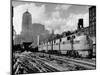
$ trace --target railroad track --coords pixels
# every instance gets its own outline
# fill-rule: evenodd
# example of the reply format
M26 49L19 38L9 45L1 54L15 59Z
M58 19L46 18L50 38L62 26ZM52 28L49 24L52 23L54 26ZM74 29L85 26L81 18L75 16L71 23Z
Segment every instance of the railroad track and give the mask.
M74 65L78 67L78 66L83 67L83 68L88 70L91 69L95 69L94 65L86 64L87 63L78 62L70 60L62 59L57 59L55 60L60 61L65 63Z
M40 63L47 71L48 72L58 72L60 71L47 64L41 59L37 59L37 61L42 62Z
M36 56L35 55L33 56L31 55L29 56L32 58L35 56L35 58L37 58L34 60L39 62L36 62L40 65L41 63L42 67L44 67L45 68L47 72L58 72L60 71L56 69L45 63L46 62L48 61L46 60L41 59L39 56ZM44 63L44 61L45 61L45 62Z
M96 64L91 63L89 62L85 62L84 60L84 62L80 60L75 60L70 58L66 58L58 57L57 61L58 60L62 60L60 61L68 62L72 64L74 64L78 66L78 65L83 67L87 69L95 69L96 68Z
M30 71L30 73L34 73L35 72L33 67L31 66L33 66L38 70L37 73L42 72L57 72L61 71L55 68L51 65L50 65L47 63L51 61L52 60L47 60L49 59L45 58L46 56L42 58L40 57L39 56L39 55L31 53L27 54L21 54L23 55L19 56L18 60L19 58L21 62L21 64L28 74ZM51 59L52 57L54 61L55 59L58 63L58 61L63 62L62 65L64 63L69 65L69 66L73 68L73 67L77 67L76 66L80 68L80 67L87 70L94 69L96 68L96 65L92 63L86 62L82 62L81 60L71 59L73 58L69 58L65 57L67 58L59 56L51 55ZM21 66L18 66L18 67L15 72L17 73L17 72ZM79 68L78 70L80 70Z
M44 64L42 64L45 69L46 67L47 72L58 72L60 71L48 65Z
M62 56L58 56L54 59L57 60L67 63L65 62L79 66L81 66L87 69L95 69L96 68L96 64L94 63L92 63L84 61L74 59L65 57L66 58L60 57ZM55 57L54 55L53 57Z
M15 74L19 74L24 72L28 73L32 73L36 72L34 73L45 72L57 72L58 70L52 67L47 64L44 63L46 62L44 62L40 59L37 57L32 56L28 55L24 55L26 54L22 55L21 54L21 58L20 55L18 59L20 61L15 63L17 63L17 64L16 68L17 66L15 73ZM24 71L23 69L23 72L20 72L20 68L21 70L23 66ZM39 70L35 72L34 69Z
M96 64L94 63L92 63L84 61L74 59L65 57L58 56L52 55L50 56L54 58L53 59L57 60L55 61L60 61L66 63L72 64L78 66L84 67L86 69L95 69L96 68ZM46 53L46 55L47 55L47 54Z

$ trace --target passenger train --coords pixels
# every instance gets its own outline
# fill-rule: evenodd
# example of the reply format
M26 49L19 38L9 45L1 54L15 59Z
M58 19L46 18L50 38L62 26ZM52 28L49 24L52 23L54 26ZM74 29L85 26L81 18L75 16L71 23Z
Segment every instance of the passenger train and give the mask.
M51 41L53 42L47 42L43 43L40 45L39 46L39 51L45 50L43 51L48 52L52 51L50 52L56 51L60 52L62 54L73 56L77 55L75 56L78 57L91 57L92 55L92 50L93 52L92 48L93 50L92 46L93 42L89 37L89 36L83 33L78 33L74 34L57 39Z

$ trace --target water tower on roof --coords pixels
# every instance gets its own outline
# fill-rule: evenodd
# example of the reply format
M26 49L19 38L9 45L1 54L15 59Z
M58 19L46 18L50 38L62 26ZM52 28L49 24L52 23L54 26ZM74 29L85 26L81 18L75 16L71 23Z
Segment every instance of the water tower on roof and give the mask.
M83 18L80 18L78 21L78 30L83 28Z

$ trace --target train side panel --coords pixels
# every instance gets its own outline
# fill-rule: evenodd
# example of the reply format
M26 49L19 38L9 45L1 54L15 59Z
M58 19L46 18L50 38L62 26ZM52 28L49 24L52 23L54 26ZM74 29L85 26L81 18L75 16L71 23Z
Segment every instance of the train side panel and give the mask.
M91 48L91 44L93 44L88 42L91 40L88 40L86 35L83 34L79 36L75 35L75 38L73 40L73 50L78 52L80 56L81 55L83 57L87 57L89 55L89 51ZM59 41L60 39L54 40L56 41L55 44L53 40L53 50L60 50L62 54L66 54L68 52L66 51L71 51L72 49L72 45L71 41L66 38L68 37L63 37L62 39L61 37L61 42ZM47 48L47 45L45 45L43 46L43 50L47 50L45 51L50 50L51 50L51 44L49 44ZM59 45L59 43L60 43L60 44Z

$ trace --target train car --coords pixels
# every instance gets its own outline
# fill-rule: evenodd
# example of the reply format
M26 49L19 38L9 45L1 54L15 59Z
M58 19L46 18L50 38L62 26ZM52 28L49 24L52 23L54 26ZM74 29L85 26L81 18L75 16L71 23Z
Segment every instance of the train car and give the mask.
M84 57L90 57L88 56L92 55L92 44L93 44L91 39L90 39L88 35L83 34L77 35L79 34L73 34L65 37L63 37L59 39L53 40L53 50L51 51L56 50L58 50L62 53L60 54L65 54L69 55L74 54L71 56L79 55L77 56ZM43 50L41 49L48 51L46 50L51 50L52 49L51 46L52 48L52 43L48 43L50 44L46 43L43 45L41 45L40 49ZM74 38L71 37L74 36ZM70 40L69 38L70 36ZM71 42L72 41L74 42Z

